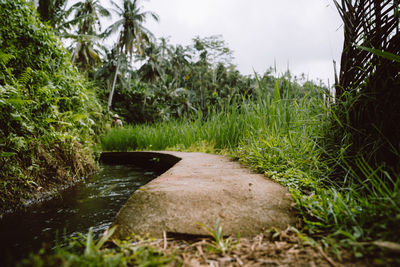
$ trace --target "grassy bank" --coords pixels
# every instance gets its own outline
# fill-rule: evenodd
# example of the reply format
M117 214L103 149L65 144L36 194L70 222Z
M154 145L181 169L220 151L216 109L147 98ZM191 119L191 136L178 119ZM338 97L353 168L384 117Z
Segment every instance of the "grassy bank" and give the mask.
M382 243L381 241L400 242L400 234L395 225L399 222L400 206L399 177L390 177L383 168L373 170L361 157L357 163L359 170L350 167L340 153L336 155L327 153L324 147L327 125L334 114L327 112L331 109L324 105L322 99L314 96L313 88L307 88L308 94L300 97L295 95L289 89L276 87L274 92L269 92L264 88L260 88L258 100L239 99L219 112L211 112L211 116L205 118L201 116L189 121L181 121L177 120L150 125L129 126L121 129L114 129L102 137L103 150L110 151L149 150L180 150L225 153L237 158L248 166L288 187L297 203L297 208L303 217L304 225L302 231L315 238L338 253L341 248L351 249L356 256L360 256L385 249L387 244L395 245L395 243ZM332 177L330 166L339 164L347 168L346 177L339 177L345 183L337 183L338 177Z

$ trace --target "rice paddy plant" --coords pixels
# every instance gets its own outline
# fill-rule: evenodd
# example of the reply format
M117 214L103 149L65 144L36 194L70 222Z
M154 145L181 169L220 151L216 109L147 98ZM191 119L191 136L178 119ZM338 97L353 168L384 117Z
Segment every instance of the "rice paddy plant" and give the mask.
M267 132L277 135L284 132L303 130L308 131L309 124L314 122L309 120L310 115L320 114L322 110L318 102L317 108L313 107L314 111L310 113L310 106L315 106L314 101L323 102L309 96L299 99L293 96L288 98L294 92L288 93L290 88L279 88L278 83L276 83L273 95L265 88L260 88L256 101L243 97L234 98L231 103L218 108L210 107L206 116L200 112L191 119L162 121L154 124L135 125L120 129L114 129L102 136L101 141L103 150L114 151L141 150L145 149L158 150L176 147L186 149L192 145L203 141L214 143L216 149L235 149L242 142L257 132Z
M113 129L109 132L101 137L101 141L103 150L112 151L145 150L164 150L168 148L180 148L184 150L197 143L204 141L215 144L215 149L222 149L236 146L239 141L246 132L246 127L250 123L246 121L246 114L242 112L244 108L235 109L230 106L220 111L211 110L206 119L200 112L195 118L188 120L174 120L161 122L153 124L130 126L123 128Z

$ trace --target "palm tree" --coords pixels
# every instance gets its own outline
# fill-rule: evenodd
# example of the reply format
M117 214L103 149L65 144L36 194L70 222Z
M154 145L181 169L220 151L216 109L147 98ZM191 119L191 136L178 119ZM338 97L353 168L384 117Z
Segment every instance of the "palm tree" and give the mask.
M101 5L99 0L86 0L78 2L72 6L67 12L68 14L75 13L73 19L69 23L73 25L78 25L78 32L82 34L94 34L101 30L100 17L109 17L111 16L110 12Z
M163 38L159 38L159 42L160 41L158 45L159 49L160 49L161 57L165 59L169 56L170 56L172 52L172 48L173 48L169 43L168 45L169 39L167 38L161 37Z
M72 63L78 62L78 66L86 70L92 65L100 62L99 52L95 48L96 42L99 38L98 35L101 30L100 17L109 17L111 16L110 12L101 5L99 0L84 0L86 1L79 2L73 5L67 12L67 14L74 14L73 19L66 24L76 26L77 30L76 34L69 34L64 37L75 39L75 48L72 54Z
M146 62L142 65L138 71L141 75L142 79L145 81L149 81L153 82L160 78L163 74L162 68L160 68L163 63L163 58L161 57L161 53L160 48L156 45L158 44L150 43L144 50L144 55L140 57L143 59L147 59Z
M182 45L176 45L171 52L170 60L172 68L171 69L171 74L174 78L179 83L179 87L184 87L183 83L189 79L191 75L190 76L190 71L191 63L189 62L192 58L192 55L188 52L190 52L187 47L183 47Z
M87 71L93 66L98 65L101 61L99 54L98 48L96 47L96 43L99 39L96 35L73 34L68 35L63 35L74 40L75 44L75 48L73 49L72 56L72 63L77 65L81 69Z
M149 42L146 46L143 55L138 56L139 60L145 61L138 71L141 75L142 79L146 81L150 81L154 82L160 78L163 80L165 79L168 71L171 70L172 64L171 66L172 59L171 61L172 52L171 48L172 46L167 43L167 39L163 38L160 38L159 42Z
M110 50L103 46L102 54L104 54L104 58L101 65L94 74L94 80L99 83L99 87L104 87L105 89L104 94L107 94L111 89L117 64L118 59L117 54L117 48L115 47ZM128 62L124 54L122 53L120 63L120 71L122 68L122 72L129 72ZM126 84L124 77L119 76L118 82L123 86L120 88L129 88L129 79Z
M120 63L120 55L123 53L130 56L131 61L134 50L142 54L144 49L144 44L154 35L143 25L145 22L148 15L158 22L159 19L157 15L150 11L142 11L142 7L139 4L140 0L123 0L123 7L120 7L119 5L112 1L113 6L116 8L115 12L119 15L120 19L113 24L104 32L104 36L108 36L113 33L119 31L118 48L118 62L114 77L113 85L109 96L107 108L110 110L113 96Z

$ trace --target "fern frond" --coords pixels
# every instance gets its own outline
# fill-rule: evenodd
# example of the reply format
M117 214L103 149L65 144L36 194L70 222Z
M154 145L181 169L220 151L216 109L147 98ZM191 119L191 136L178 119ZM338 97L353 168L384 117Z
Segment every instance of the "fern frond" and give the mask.
M22 88L25 88L29 81L30 81L32 70L30 67L27 67L23 73L22 73L18 79L18 82L21 87L22 85Z
M16 58L13 55L4 53L0 51L0 65L5 68L7 64L11 59Z

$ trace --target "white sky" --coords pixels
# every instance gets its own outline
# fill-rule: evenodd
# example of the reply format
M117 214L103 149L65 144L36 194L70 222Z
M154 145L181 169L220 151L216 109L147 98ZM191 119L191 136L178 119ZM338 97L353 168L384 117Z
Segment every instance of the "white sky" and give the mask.
M333 59L340 67L340 59L343 43L343 29L341 20L332 0L153 0L147 1L142 1L143 10L149 10L159 14L160 22L156 23L149 16L146 26L158 37L169 37L172 44L188 45L195 36L205 37L220 34L234 53L234 62L242 74L252 74L254 69L257 73L262 74L270 67L274 67L275 61L278 74L285 72L288 68L294 74L298 76L303 73L311 80L321 79L325 84L333 84ZM100 0L105 6L110 7L109 0ZM70 4L79 0L69 0ZM119 4L123 0L113 0ZM114 14L113 20L117 19Z
M253 69L260 74L264 72L276 62L278 73L286 72L288 64L291 72L297 75L303 73L311 79L321 78L326 85L329 77L331 86L333 82L333 58L339 63L343 42L343 30L341 20L332 0L174 0L152 0L142 2L144 10L150 10L160 15L160 23L154 23L150 18L145 25L158 37L170 37L171 43L189 44L192 38L198 35L204 37L218 34L222 34L230 49L234 51L234 63L243 74L253 73Z

